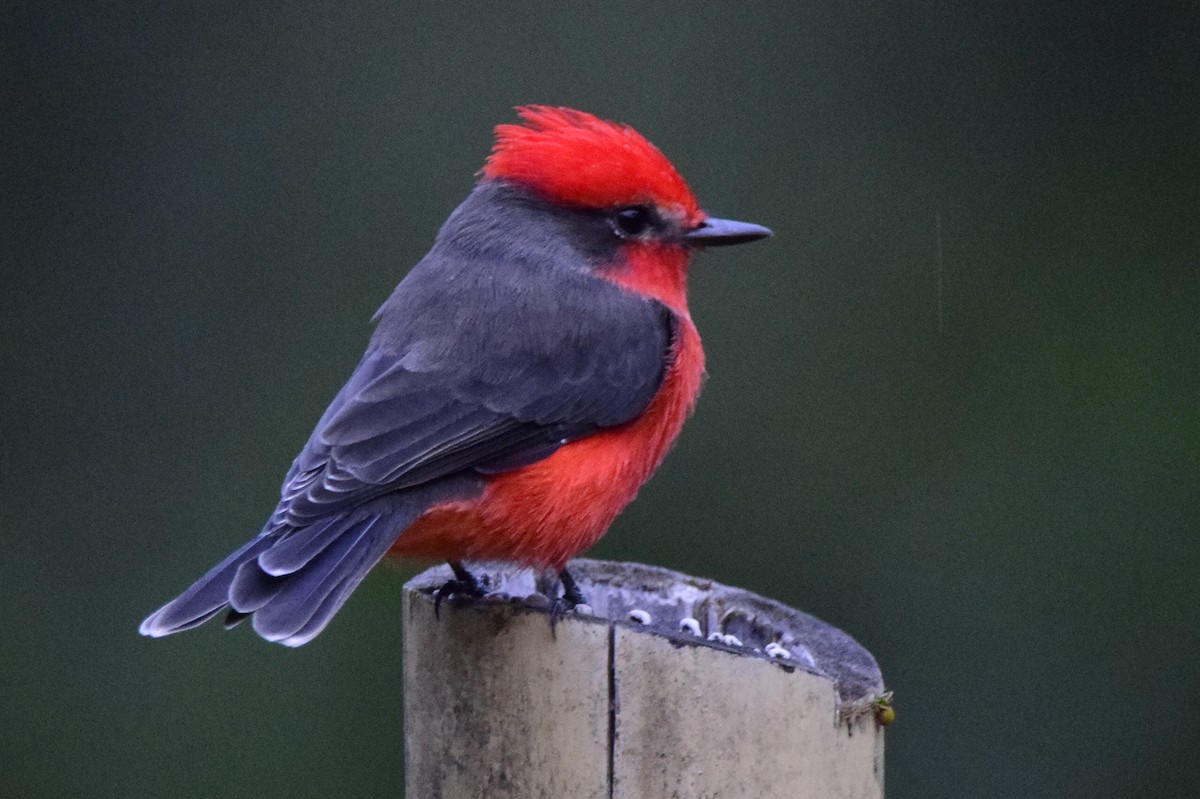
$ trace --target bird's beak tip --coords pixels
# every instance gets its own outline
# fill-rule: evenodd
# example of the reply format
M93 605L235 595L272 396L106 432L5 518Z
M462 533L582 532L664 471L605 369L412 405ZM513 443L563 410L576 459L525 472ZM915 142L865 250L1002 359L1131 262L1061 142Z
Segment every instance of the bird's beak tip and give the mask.
M684 241L690 245L700 247L723 246L746 243L773 236L772 230L760 225L732 220L708 217L697 227L685 234Z

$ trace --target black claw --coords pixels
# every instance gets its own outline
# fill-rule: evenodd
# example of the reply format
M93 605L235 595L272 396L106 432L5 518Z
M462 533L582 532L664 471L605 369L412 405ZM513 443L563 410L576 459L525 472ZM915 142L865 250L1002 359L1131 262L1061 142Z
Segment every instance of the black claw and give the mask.
M553 600L550 609L550 622L552 638L556 638L556 625L559 618L574 609L574 605L561 598L557 598Z
M440 619L440 606L445 598L451 595L466 596L474 598L481 598L485 592L481 587L478 580L459 562L449 562L456 578L449 580L434 592L435 606L435 618Z
M563 615L575 609L578 605L586 603L583 595L576 582L565 568L559 573L559 579L562 583L563 591L562 597L554 597L550 609L550 617L552 637L555 636L557 620Z

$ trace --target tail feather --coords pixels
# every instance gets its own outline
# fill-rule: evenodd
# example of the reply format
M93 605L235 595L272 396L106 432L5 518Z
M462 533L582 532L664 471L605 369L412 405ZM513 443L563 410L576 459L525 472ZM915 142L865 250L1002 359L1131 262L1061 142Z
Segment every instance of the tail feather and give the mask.
M236 573L242 564L252 561L275 542L271 535L260 535L237 550L210 570L179 596L146 618L139 627L140 634L152 637L160 637L199 626L225 608L228 603L228 591Z
M243 614L250 614L262 608L283 590L287 582L287 575L277 576L266 573L260 568L257 559L252 559L241 564L234 575L228 590L227 601L233 611Z
M332 517L328 519L297 530L282 538L270 548L258 556L258 564L265 573L276 576L294 573L302 568L332 542L336 537L328 533L344 523L344 518Z
M280 641L295 634L308 623L326 598L330 596L344 579L358 573L355 585L388 549L398 533L393 526L383 523L380 517L375 516L349 526L319 555L298 571L281 579L286 581L284 588L268 602L255 612L253 622L256 632L267 640ZM363 564L369 556L371 562Z
M427 508L442 501L472 498L482 492L482 482L474 475L462 475L412 490L379 498L350 512L319 519L306 528L269 523L267 530L222 561L175 599L147 618L139 628L143 635L158 637L196 627L227 608L226 626L232 626L249 617L261 637L296 647L314 638L327 624L374 565L384 556L399 535Z
M251 616L247 613L241 613L231 608L227 612L222 626L227 630L232 629Z
M336 519L336 524L320 525L324 539L313 556L304 560L291 574L269 575L260 565L257 558L281 542L278 532L260 536L230 555L179 596L146 619L139 628L143 635L158 637L197 627L228 608L227 627L251 616L256 633L267 639L297 646L317 636L373 566L381 559L401 531L419 514L417 510L401 514L381 514Z
M352 574L344 579L322 602L307 623L294 633L286 638L279 640L282 644L293 647L299 646L309 641L322 631L363 578Z
M385 519L365 528L355 546L339 559L331 555L324 578L308 592L297 590L295 599L281 598L271 609L278 605L280 609L267 615L255 614L255 628L263 637L291 646L298 646L310 640L321 632L370 570L382 557L395 539L395 534L387 530Z

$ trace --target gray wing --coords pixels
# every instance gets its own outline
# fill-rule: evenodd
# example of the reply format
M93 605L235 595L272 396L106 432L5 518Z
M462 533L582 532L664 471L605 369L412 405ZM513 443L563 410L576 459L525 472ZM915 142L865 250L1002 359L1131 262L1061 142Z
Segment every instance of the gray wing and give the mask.
M464 470L494 471L546 457L561 443L633 419L645 409L660 385L670 357L674 316L663 306L585 274L557 275L550 285L543 275L527 275L514 265L506 281L495 279L495 270L463 275L445 263L421 263L380 311L378 332L353 375L327 411L288 474L275 520L302 526L330 513L343 512L376 496L421 485Z

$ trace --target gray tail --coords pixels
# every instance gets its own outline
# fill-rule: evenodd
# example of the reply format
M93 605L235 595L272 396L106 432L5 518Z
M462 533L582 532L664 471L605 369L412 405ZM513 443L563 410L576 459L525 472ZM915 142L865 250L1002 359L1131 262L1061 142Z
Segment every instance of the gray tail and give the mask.
M290 646L304 645L322 631L371 568L382 558L401 533L426 509L439 502L477 497L484 485L475 474L461 474L415 488L381 496L346 513L330 514L303 526L283 523L287 515L278 511L265 531L218 564L177 597L144 620L139 629L144 636L159 637L196 627L227 609L226 627L251 617L254 630L263 638Z
M196 627L228 608L227 627L249 616L257 633L265 639L296 647L311 640L324 628L360 582L420 511L409 513L361 513L335 517L301 528L287 526L265 532L230 555L177 597L144 620L139 629L144 636L160 637Z

